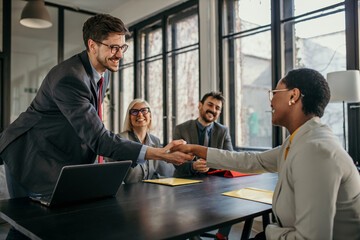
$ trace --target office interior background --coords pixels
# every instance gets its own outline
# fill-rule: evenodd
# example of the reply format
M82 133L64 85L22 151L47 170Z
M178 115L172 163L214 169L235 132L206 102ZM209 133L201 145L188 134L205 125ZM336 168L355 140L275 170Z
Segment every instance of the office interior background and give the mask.
M302 67L313 68L325 76L330 72L351 69L359 69L359 4L357 0L219 0L165 0L44 1L52 19L52 27L45 29L32 29L20 25L19 20L26 1L20 0L0 0L0 94L0 132L18 117L30 104L48 71L58 63L85 49L82 37L82 25L91 16L97 13L108 13L122 19L132 33L127 39L128 49L117 73L111 75L112 80L104 103L105 114L104 121L109 130L121 132L127 106L133 98L144 98L152 105L153 127L152 133L161 139L163 144L170 142L175 125L198 116L198 103L203 94L212 90L223 91L226 101L219 121L229 128L235 150L261 151L280 145L287 135L286 129L272 126L270 107L267 90L275 87L277 83L289 70ZM359 137L360 109L350 107L359 103L346 103L346 142L343 133L343 111L341 103L329 103L322 121L330 126L354 160L355 164L359 165L360 154ZM257 120L255 125L248 121L255 116Z

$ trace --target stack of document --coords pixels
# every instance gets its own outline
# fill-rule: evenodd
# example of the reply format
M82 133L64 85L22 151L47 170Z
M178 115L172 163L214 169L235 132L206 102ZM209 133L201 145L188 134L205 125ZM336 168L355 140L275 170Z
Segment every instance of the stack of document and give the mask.
M196 183L203 182L200 180L192 180L188 179L174 178L161 178L159 179L143 180L143 182L151 183L155 183L160 184L172 186L182 185Z
M273 191L271 191L260 189L254 188L248 187L250 188L244 188L239 190L223 193L222 194L222 195L240 198L255 201L270 204L272 204Z

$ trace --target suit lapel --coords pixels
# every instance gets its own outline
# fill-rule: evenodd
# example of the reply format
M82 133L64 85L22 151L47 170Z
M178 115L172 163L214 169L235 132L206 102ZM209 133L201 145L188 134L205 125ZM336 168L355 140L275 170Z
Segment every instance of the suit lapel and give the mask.
M285 149L288 143L288 139L287 141L285 141L282 147L281 154L279 157L280 159L279 164L282 164L279 166L278 173L278 182L275 188L272 201L272 206L274 214L280 226L282 226L282 225L277 215L277 207L275 203L279 202L277 201L280 195L281 189L282 191L282 186L284 179L286 175L285 168L286 170L286 165L285 167L286 162L283 162L284 159Z
M90 61L86 50L80 53L80 58L82 63L84 67L90 82L91 90L92 94L94 95L95 99L97 98L97 94L96 93L97 87L95 83L95 81L93 81L93 77L92 68L90 64Z
M89 79L90 83L91 92L95 100L95 104L97 111L99 108L98 98L99 99L97 88L97 84L95 82L93 74L92 69L88 55L86 50L80 53L80 58ZM104 75L103 85L102 86L101 93L102 93L100 97L103 100L109 81L109 74L107 70Z
M192 120L191 124L190 125L190 139L193 139L193 144L195 144L199 145L198 134L198 132L196 124L196 120Z
M275 203L276 203L280 195L284 181L288 181L286 180L287 170L287 164L291 164L292 156L296 151L293 150L297 148L302 144L301 140L302 136L312 129L317 127L318 125L319 119L317 118L313 118L304 124L299 130L296 134L294 138L290 147L290 150L287 156L287 160L285 161L284 162L285 150L289 143L289 137L286 139L282 146L281 156L279 156L280 160L279 159L278 179L278 183L274 191L273 200L273 211L277 219L277 207ZM281 222L279 222L279 223L281 227Z
M219 131L218 126L216 122L215 123L214 121L213 126L210 133L210 140L209 138L210 143L210 147L215 148L220 148L222 147L218 147L218 144L220 139L218 139Z

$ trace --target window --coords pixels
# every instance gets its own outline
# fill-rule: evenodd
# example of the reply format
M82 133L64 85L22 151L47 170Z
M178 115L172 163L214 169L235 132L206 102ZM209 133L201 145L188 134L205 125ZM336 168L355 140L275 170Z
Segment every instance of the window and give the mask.
M222 86L230 104L225 114L224 124L229 125L232 139L236 146L242 148L265 148L281 144L284 136L275 128L271 129L271 117L269 103L266 99L265 89L273 87L289 71L296 68L306 67L318 70L325 78L328 72L350 69L358 69L359 53L355 53L357 60L349 56L349 42L358 49L358 40L354 39L355 34L359 34L358 30L346 29L345 15L353 16L353 6L358 6L357 2L333 0L325 1L299 0L288 1L234 0L221 0L220 5L221 39L220 44L222 63ZM322 121L330 127L343 143L348 142L343 138L342 115L342 103L330 103L326 110ZM271 11L275 12L281 8L281 13L271 15ZM252 126L254 118L259 123Z
M121 129L129 102L135 98L142 98L148 101L152 109L152 128L151 133L160 138L162 143L165 144L171 141L173 129L175 125L196 117L198 112L197 108L199 100L199 49L198 12L197 1L190 1L176 7L168 10L158 15L130 27L132 34L127 40L129 46L129 50L134 49L131 53L127 52L120 66L120 87L118 91L120 94L119 112L121 121L119 121L119 129Z
M148 101L152 110L152 134L161 138L163 135L164 124L163 123L164 107L163 88L163 60L162 49L163 30L161 26L161 22L159 21L147 26L139 30L138 35L138 41L140 49L140 59L138 60L140 84L139 85L141 91L140 96Z
M199 34L197 8L194 7L173 15L168 20L168 74L170 91L169 101L170 118L170 123L173 129L179 124L191 119L194 119L198 117L198 110L200 86L199 81ZM170 131L168 140L172 141L172 131Z
M222 5L224 19L222 38L223 53L224 91L229 107L225 124L229 126L233 143L238 147L257 147L268 148L272 146L272 131L270 105L267 94L267 90L271 88L271 43L270 20L270 1L255 1L247 0L243 1L225 0Z
M119 90L120 94L119 99L117 106L114 111L118 111L118 116L119 126L123 126L124 120L125 115L129 104L134 98L134 41L133 37L126 39L126 42L129 46L127 51L121 63L119 71L120 77L120 83ZM119 132L123 131L119 128Z
M314 1L304 1L294 0L294 14L291 13L291 5L284 8L289 10L284 12L284 36L286 72L292 69L297 68L305 67L314 69L319 71L325 78L328 72L346 70L346 50L345 27L345 8L344 3L324 6L323 2L317 5L311 4ZM329 103L322 118L322 122L328 125L344 144L343 130L342 119L343 115L341 103ZM339 1L326 1L327 4L335 3ZM324 7L317 9L314 7ZM305 12L310 10L312 12Z

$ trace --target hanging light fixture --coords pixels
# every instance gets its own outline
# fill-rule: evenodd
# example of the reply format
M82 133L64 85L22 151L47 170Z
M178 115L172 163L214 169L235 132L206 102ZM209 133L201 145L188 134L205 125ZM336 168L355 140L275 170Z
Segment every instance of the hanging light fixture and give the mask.
M28 1L23 10L21 15L20 24L30 28L48 28L52 26L50 15L48 11L45 6L44 0L28 0Z

